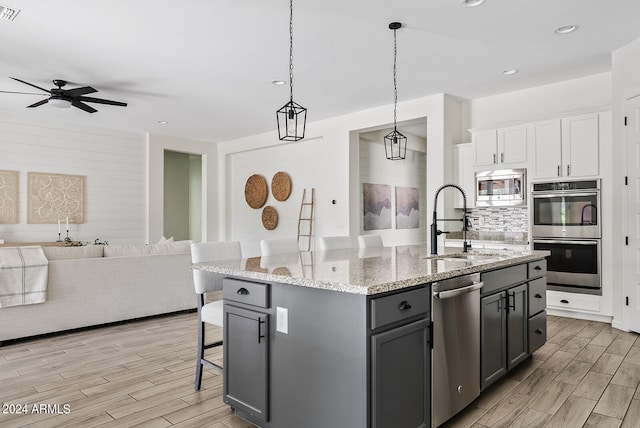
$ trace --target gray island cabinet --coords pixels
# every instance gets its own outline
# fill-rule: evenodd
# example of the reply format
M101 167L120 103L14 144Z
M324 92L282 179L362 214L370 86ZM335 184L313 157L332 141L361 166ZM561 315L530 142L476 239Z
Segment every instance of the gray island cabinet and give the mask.
M312 265L296 256L277 256L197 264L193 267L223 276L224 319L224 384L223 399L238 415L260 427L279 428L320 428L333 427L356 428L408 428L431 427L432 351L432 296L431 283L469 273L486 272L485 284L493 277L501 283L490 295L503 293L503 305L509 303L508 292L517 292L517 286L531 287L535 279L529 277L500 279L501 272L514 267L527 273L529 264L543 259L547 254L539 251L501 253L495 258L483 262L429 255L427 247L389 247L365 255L356 249L311 252ZM525 358L531 353L530 318L524 314ZM531 303L525 301L529 314L536 315ZM534 325L543 329L547 324L543 320Z

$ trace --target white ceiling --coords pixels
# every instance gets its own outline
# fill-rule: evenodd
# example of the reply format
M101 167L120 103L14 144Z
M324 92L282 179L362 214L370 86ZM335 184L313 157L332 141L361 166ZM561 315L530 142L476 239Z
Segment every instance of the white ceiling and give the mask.
M100 111L92 115L78 109L57 109L47 105L29 110L24 107L44 98L36 95L0 94L0 111L19 112L27 117L59 120L96 126L180 136L199 140L220 141L275 130L275 111L289 100L288 85L274 86L271 80L288 78L288 0L90 0L0 0L0 4L22 10L13 22L0 21L0 90L33 92L32 88L7 78L16 77L50 89L52 79L64 79L76 85L91 85L100 91L92 96L128 102L128 108L92 104ZM640 37L640 0L489 0L479 8L463 8L458 0L294 0L294 100L308 108L308 122L393 103L393 32L387 28L390 21L401 21L404 27L398 31L398 91L399 102L442 92L469 99L610 71L611 52ZM580 31L564 36L554 34L554 28L569 24L579 24ZM501 69L518 68L520 73L503 77ZM159 126L159 120L170 122Z

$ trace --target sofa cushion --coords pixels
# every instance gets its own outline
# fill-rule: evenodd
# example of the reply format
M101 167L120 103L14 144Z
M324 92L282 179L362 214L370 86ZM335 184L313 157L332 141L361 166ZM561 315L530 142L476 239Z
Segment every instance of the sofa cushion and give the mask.
M87 246L61 247L47 246L43 247L44 253L48 260L60 260L86 258L98 258L103 257L104 249L105 246L101 245L89 245Z
M162 254L185 253L190 253L191 249L190 247L192 241L188 240L182 240L184 241L166 242L162 244L155 245L151 245L151 254Z
M104 257L138 256L147 255L152 255L151 248L152 246L144 244L124 244L122 245L109 245L105 246L104 253Z

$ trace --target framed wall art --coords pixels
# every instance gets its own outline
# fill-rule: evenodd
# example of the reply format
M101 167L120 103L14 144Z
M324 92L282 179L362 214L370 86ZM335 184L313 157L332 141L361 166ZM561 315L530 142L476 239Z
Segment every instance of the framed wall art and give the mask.
M364 230L378 230L391 228L391 185L363 183L363 227Z
M0 224L14 224L18 223L18 171L0 171Z
M29 172L28 177L27 204L27 223L38 224L56 223L68 219L68 222L76 224L85 222L85 176Z

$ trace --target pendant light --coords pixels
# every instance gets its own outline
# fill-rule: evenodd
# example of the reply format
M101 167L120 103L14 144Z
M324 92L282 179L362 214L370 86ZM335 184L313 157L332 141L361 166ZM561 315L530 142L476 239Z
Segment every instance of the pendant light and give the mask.
M297 141L304 138L306 122L306 117L307 109L298 104L293 101L293 0L290 0L290 5L289 40L290 44L289 55L289 72L290 100L282 107L277 112L277 120L279 139L285 141Z
M396 31L403 25L398 22L393 22L389 24L389 29L393 30L394 34L394 57L393 70L394 92L394 118L393 122L394 126L393 131L384 137L384 142L386 157L390 160L400 160L405 159L406 155L407 137L397 130L397 59L397 48Z

